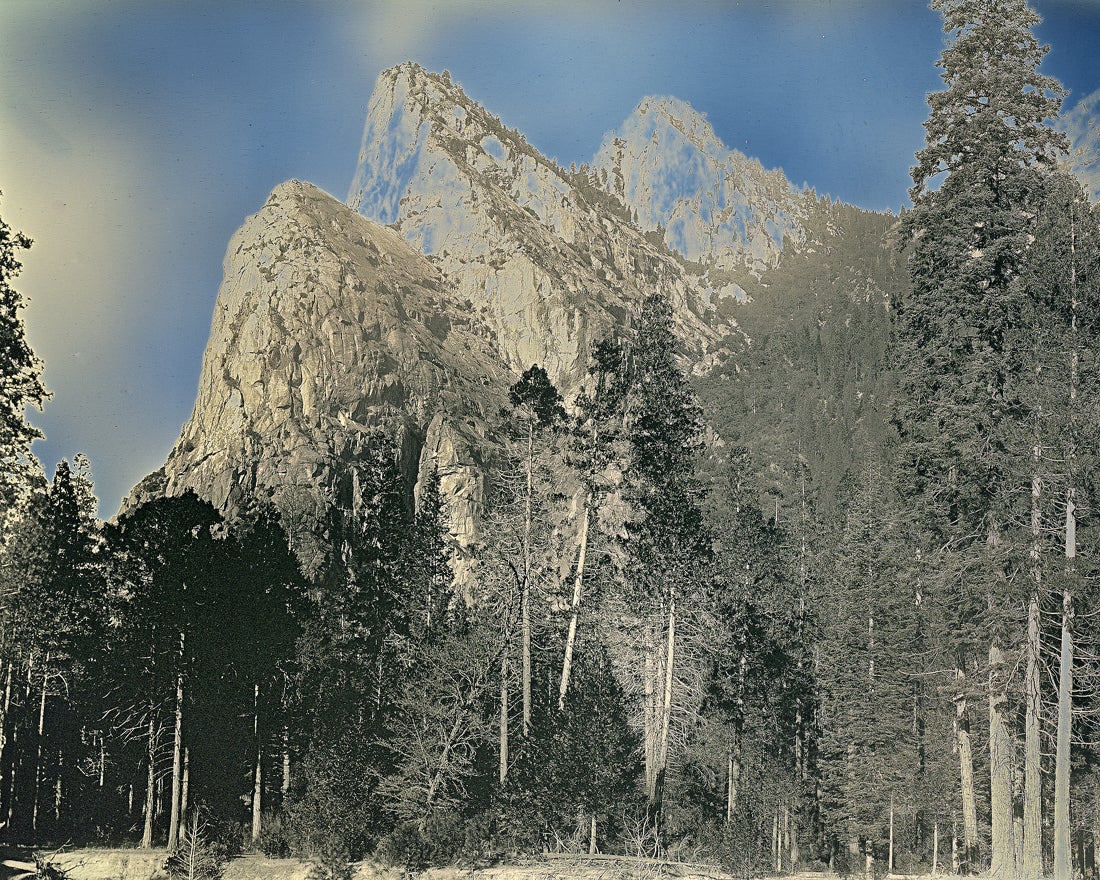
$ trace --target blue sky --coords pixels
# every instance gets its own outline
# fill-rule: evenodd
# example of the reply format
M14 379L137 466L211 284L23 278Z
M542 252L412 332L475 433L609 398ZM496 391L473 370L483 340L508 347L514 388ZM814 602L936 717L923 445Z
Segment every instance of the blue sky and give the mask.
M935 62L944 43L940 19L919 0L410 0L383 2L271 0L2 0L0 15L0 216L36 239L17 286L33 300L26 314L31 343L44 359L53 399L33 419L48 435L34 448L50 473L58 459L84 451L92 459L103 516L111 516L134 483L163 462L191 409L228 237L280 181L296 176L343 198L352 179L369 92L379 71L407 59L451 74L471 95L563 165L590 159L605 132L619 124L645 94L673 94L705 112L724 142L822 191L866 207L894 209L905 204L913 153L922 144L926 92L940 87ZM1044 68L1073 90L1070 105L1100 89L1100 0L1036 0L1046 20L1038 33L1053 46Z

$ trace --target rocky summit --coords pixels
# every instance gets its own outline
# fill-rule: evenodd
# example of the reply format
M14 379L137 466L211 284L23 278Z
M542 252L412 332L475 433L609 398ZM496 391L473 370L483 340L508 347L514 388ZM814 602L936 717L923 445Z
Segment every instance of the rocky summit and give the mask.
M806 240L805 220L818 207L816 195L809 190L795 190L781 170L767 171L759 162L723 145L704 116L685 102L671 97L646 97L618 129L607 134L593 161L605 188L630 208L642 230L661 230L666 245L689 260L720 269L733 270L746 268L757 274L776 265L785 245L801 246Z
M477 544L491 431L488 426L516 376L533 363L543 366L568 399L585 377L590 346L626 326L646 295L660 289L670 299L685 367L700 375L735 356L747 344L729 305L743 295L735 274L774 265L784 245L804 238L800 219L814 199L793 189L784 177L724 147L701 115L682 102L650 98L599 148L594 165L567 172L469 97L449 78L407 63L382 73L375 84L347 204L297 180L281 185L230 241L193 413L163 468L135 487L127 506L158 494L193 490L230 514L247 494L273 499L308 570L323 565L322 521L337 499L340 477L376 426L396 437L408 477L438 466L460 559Z
M571 173L557 166L465 94L449 77L432 74L411 63L381 73L370 101L357 168L347 202L364 216L397 229L413 246L431 258L458 296L479 313L496 334L498 353L510 369L519 372L536 362L546 368L555 382L568 391L584 376L590 344L610 334L651 291L662 289L672 302L686 356L695 363L741 345L736 322L720 315L715 305L723 293L695 274L662 242L635 225L624 202L601 186L596 172L586 167Z

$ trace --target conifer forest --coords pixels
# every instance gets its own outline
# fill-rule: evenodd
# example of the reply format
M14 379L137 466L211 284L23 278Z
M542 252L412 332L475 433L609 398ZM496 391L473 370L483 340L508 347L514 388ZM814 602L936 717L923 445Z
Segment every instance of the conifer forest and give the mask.
M766 276L739 278L749 301L730 305L749 343L707 372L685 370L671 297L658 283L616 332L590 345L586 380L568 394L539 363L513 375L484 449L483 537L458 575L441 474L408 467L400 438L378 427L332 479L336 503L310 524L310 564L296 550L302 529L262 493L217 508L198 492L163 493L99 520L90 460L79 454L47 474L32 452L34 412L48 399L40 362L25 339L18 274L31 241L0 221L0 838L9 842L166 848L176 858L202 844L314 861L331 871L363 858L417 872L431 865L484 864L548 852L611 853L714 865L743 878L810 870L848 875L987 873L996 880L1100 877L1100 212L1069 169L1068 143L1056 124L1064 90L1038 69L1044 56L1026 0L932 0L944 20L943 90L929 94L925 145L913 159L911 205L899 217L821 200L817 220L829 247L786 253ZM864 295L856 273L886 293Z

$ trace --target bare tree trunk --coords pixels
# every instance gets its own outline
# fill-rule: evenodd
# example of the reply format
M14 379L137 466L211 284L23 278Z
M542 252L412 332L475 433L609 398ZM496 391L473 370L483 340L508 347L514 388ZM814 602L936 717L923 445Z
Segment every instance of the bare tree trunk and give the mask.
M800 845L798 836L797 813L789 810L788 839L788 852L790 868L792 871L796 869L801 859Z
M1022 855L1019 867L1021 880L1037 880L1042 874L1042 827L1040 761L1040 714L1041 710L1040 679L1040 618L1038 594L1034 594L1029 601L1027 650L1025 680L1026 699Z
M887 873L892 875L894 866L894 840L895 818L894 795L891 791L889 813L888 852Z
M663 692L661 706L661 722L659 736L660 749L657 766L657 802L661 801L665 773L668 765L670 725L674 684L676 633L675 595L670 600L667 634L667 650L665 662Z
M181 822L185 823L189 804L190 757L189 747L184 746L183 755L183 764L180 799L180 810Z
M1022 880L1031 880L1040 876L1042 859L1042 815L1040 769L1040 720L1041 704L1039 663L1040 641L1039 598L1042 591L1041 540L1041 506L1042 484L1040 470L1042 451L1040 428L1043 410L1040 406L1035 413L1032 451L1033 463L1031 489L1031 522L1032 546L1029 554L1032 568L1032 594L1029 601L1025 681L1025 733L1022 825L1018 866Z
M2 708L3 715L0 719L0 799L7 801L7 792L4 782L4 759L8 738L7 734L8 728L8 722L11 702L12 680L12 664L9 660L6 670L4 694Z
M15 725L12 730L11 742L14 750L11 769L6 821L7 828L14 828L17 815L16 807L19 790L19 783L23 775L24 763L23 750L19 746L21 739L19 725ZM29 706L33 691L33 674L35 663L35 659L33 655L28 659L26 681L23 687L24 692L23 707ZM20 800L20 809L24 806Z
M499 728L499 767L498 778L501 785L505 782L507 776L509 761L509 684L508 680L509 668L507 650L502 653L501 662L500 705Z
M1079 373L1079 358L1077 312L1079 305L1076 283L1076 199L1070 213L1070 246L1071 340L1069 387L1068 391L1070 420L1068 448L1066 458L1069 481L1066 494L1065 542L1064 546L1066 587L1063 591L1059 667L1058 712L1055 767L1054 818L1054 880L1072 880L1072 857L1070 837L1070 790L1073 690L1073 633L1074 607L1072 590L1076 585L1076 520L1075 457L1077 438L1077 412ZM1095 864L1096 829L1093 838Z
M657 717L655 702L656 681L657 675L655 649L652 628L648 623L645 628L645 646L643 696L644 700L643 711L643 724L645 773L647 801L650 807L655 806L657 797L656 782L657 751L656 744Z
M46 652L43 669L38 718L34 788L33 793L34 799L32 807L32 832L37 833L42 781L44 770L43 763L44 749L45 717L49 675L48 666L50 658L50 652Z
M53 809L55 823L60 822L64 790L63 780L64 760L63 752L59 750L57 754L57 770L55 778L54 793L54 811Z
M957 817L953 815L952 832L952 875L958 875L961 871L961 861L959 853L957 826Z
M596 855L596 843L597 821L595 814L592 814L591 818L588 854L592 855Z
M781 817L781 851L789 854L791 847L791 832L790 809L789 804L785 803L782 808ZM793 863L789 863L788 868L793 868Z
M524 540L523 550L524 558L524 570L521 601L522 659L521 685L522 689L522 735L528 737L531 720L531 627L530 616L531 562L532 505L533 487L533 448L534 424L529 422L526 470L526 484Z
M727 790L727 798L725 819L727 824L731 822L737 806L738 790L741 768L739 751L739 746L735 746L728 759Z
M933 838L933 850L932 869L931 873L934 875L938 874L939 860L939 824L938 820L934 823Z
M955 726L960 766L961 796L963 819L963 850L962 859L967 871L976 872L978 868L978 831L974 777L974 769L966 694L965 673L961 661L956 670L957 689L955 698L956 710Z
M571 673L572 662L578 622L578 608L581 598L587 546L590 511L592 496L590 491L586 496L578 542L579 546L571 608L571 612L559 688L558 710L563 711Z
M260 729L260 686L258 682L254 686L254 742L255 746L254 779L252 799L252 816L251 839L254 844L259 842L262 833L263 781L262 767L263 763L263 746Z
M177 673L175 714L174 723L171 804L167 845L168 851L173 852L178 845L180 821L180 805L184 708L184 698L185 698L183 665L185 652L185 635L182 631L179 638L180 668Z
M290 743L289 727L284 723L282 735L282 778L280 792L285 803L288 796L291 782L291 766Z
M1072 631L1074 614L1073 597L1067 589L1063 594L1062 628L1059 664L1059 685L1058 718L1055 771L1054 835L1054 880L1072 880L1072 857L1070 837L1070 767L1072 723L1073 653L1073 636ZM1071 507L1066 516L1073 516Z
M144 826L141 847L147 849L151 848L153 844L154 803L156 791L156 775L155 768L157 732L155 712L150 706L150 714L147 733L148 747L148 764L147 781L144 814Z
M742 744L744 721L744 695L747 670L747 653L743 648L740 653L738 667L738 683L735 707L735 715L732 726L733 740L730 747L729 758L726 815L726 823L731 822L737 807L739 784L742 768Z
M782 869L780 834L780 818L778 808L773 815L772 840L772 855L776 873L781 873Z
M1004 659L1002 649L992 642L989 653L989 729L991 825L991 847L990 876L996 880L1014 880L1016 867L1013 837L1012 773L1013 767L1011 738L1005 719L1006 707Z

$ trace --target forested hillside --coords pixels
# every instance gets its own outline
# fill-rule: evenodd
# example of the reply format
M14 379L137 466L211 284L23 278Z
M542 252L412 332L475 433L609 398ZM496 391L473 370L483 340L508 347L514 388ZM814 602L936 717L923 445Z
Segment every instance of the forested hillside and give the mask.
M213 342L232 352L210 372L235 387L218 418L276 399L283 449L241 428L241 454L256 453L253 468L218 458L218 486L175 485L160 472L113 521L97 521L90 462L79 455L47 477L30 450L36 433L23 414L47 395L22 326L18 255L30 242L0 222L0 457L0 834L9 841L135 844L216 858L247 848L316 861L316 876L345 877L349 860L368 857L412 871L558 850L716 863L741 877L828 868L839 874L988 873L997 880L1096 877L1100 826L1097 497L1100 486L1100 210L1064 166L1066 142L1053 126L1063 89L1041 72L1036 17L1023 0L934 0L949 37L906 212L900 217L800 196L799 241L768 260L722 263L743 296L705 300L700 281L635 225L606 236L609 252L629 246L663 268L602 316L576 387L561 389L544 363L509 372L492 349L519 313L452 315L451 279L389 234L299 185L290 188L345 248L298 229L290 197L268 203L283 224L264 223L263 248L303 250L300 275L277 268L235 299L312 324L324 291L324 357L262 349L263 324L218 315L238 335ZM196 458L189 480L220 452L198 410L178 456ZM370 388L355 402L326 364L335 351ZM709 359L685 334L709 325L730 330ZM474 246L457 264L491 296L494 283ZM305 437L302 409L323 398L328 437ZM256 363L251 390L229 375L238 341ZM283 500L314 516L305 546ZM550 219L569 229L565 197ZM661 272L675 278L680 296L660 288ZM591 207L592 241L607 227Z

